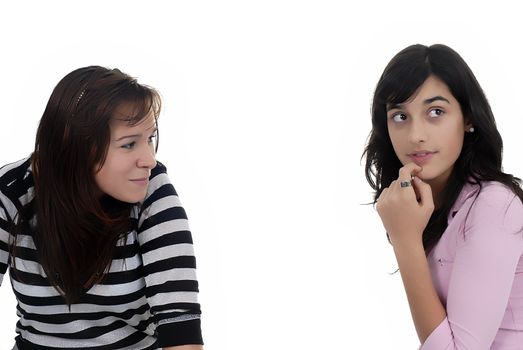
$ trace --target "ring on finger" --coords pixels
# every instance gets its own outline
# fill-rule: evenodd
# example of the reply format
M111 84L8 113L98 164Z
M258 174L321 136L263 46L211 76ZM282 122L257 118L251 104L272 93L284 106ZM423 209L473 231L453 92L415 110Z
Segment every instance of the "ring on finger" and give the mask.
M412 185L411 182L412 181L401 181L400 183L400 187L402 188L409 187Z

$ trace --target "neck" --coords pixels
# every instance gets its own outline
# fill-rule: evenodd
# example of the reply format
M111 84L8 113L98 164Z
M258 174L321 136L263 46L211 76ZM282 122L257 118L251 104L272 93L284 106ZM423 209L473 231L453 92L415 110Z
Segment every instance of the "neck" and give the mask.
M445 179L438 178L426 181L431 187L432 194L434 205L434 209L436 210L440 208L443 204L442 201L443 200L442 195L446 186L447 186L448 181L448 177L444 178Z

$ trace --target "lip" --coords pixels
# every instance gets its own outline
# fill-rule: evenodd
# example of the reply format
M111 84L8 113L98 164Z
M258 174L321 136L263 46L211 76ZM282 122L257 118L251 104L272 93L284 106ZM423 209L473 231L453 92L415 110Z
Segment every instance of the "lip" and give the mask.
M418 150L420 151L415 151L407 155L413 160L413 162L419 165L428 162L436 152L424 150Z
M131 179L130 180L130 181L138 185L142 185L143 186L148 184L148 182L149 182L147 177L143 177L145 178Z

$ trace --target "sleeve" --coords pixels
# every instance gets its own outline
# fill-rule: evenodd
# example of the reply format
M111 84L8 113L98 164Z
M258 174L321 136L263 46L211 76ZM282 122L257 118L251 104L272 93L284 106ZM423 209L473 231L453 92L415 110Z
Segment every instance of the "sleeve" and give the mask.
M429 336L421 347L422 350L467 349L481 350L490 348L501 325L509 299L517 266L523 252L523 204L508 188L497 185L485 187L477 197L465 219L464 232L457 245L453 268L449 283L446 310L448 315L442 322Z
M176 191L168 179L165 166L159 163L152 171L150 178L148 193L143 202L138 224L138 233L137 237L143 262L146 287L146 294L153 317L153 321L157 326L158 345L162 347L192 344L203 344L200 321L200 306L197 299L198 293L198 283L196 277L196 262L193 249L192 238L188 225L186 213L180 204Z
M3 278L6 273L8 265L9 254L9 250L8 246L9 242L9 228L10 222L8 221L6 208L0 200L0 285L2 284Z

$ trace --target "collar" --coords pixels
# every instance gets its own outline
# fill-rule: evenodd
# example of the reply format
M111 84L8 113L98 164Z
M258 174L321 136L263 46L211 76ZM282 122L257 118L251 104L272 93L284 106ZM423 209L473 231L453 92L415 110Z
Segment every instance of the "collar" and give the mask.
M448 220L450 221L454 216L460 209L462 207L466 200L476 195L480 189L479 183L474 183L472 179L468 179L470 180L466 181L463 187L454 204L449 212Z

